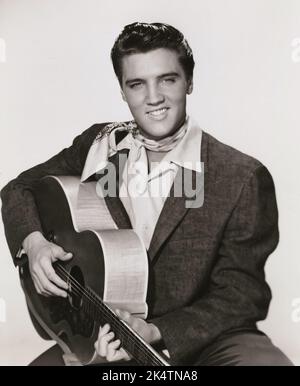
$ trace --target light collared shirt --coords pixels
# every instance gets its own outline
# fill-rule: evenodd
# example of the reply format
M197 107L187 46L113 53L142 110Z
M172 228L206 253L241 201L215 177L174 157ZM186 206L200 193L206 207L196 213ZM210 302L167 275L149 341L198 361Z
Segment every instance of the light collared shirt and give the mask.
M148 250L157 222L165 201L168 196L178 170L180 166L197 172L201 172L201 152L202 130L192 118L188 117L185 123L187 130L184 136L176 145L173 149L166 153L162 160L153 167L151 169L150 173L144 173L143 189L130 189L130 185L132 181L132 175L128 171L128 160L123 170L119 196L131 222L133 230L138 234L144 243L146 249ZM81 180L83 181L91 175L99 171L107 162L107 157L113 154L111 151L101 149L101 141L97 146L90 150L91 154L88 155ZM116 148L117 151L126 148L130 148L129 135L119 142ZM148 170L148 163L146 155L144 159L140 159L139 164L144 162L144 170Z

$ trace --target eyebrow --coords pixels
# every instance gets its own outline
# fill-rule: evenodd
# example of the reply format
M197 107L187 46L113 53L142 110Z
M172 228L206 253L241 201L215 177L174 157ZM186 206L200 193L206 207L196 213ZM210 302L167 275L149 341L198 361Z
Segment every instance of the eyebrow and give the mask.
M158 79L161 79L167 77L179 77L180 75L176 72L172 72L168 73L165 73L161 75L158 76ZM137 82L144 82L144 79L138 78L133 78L135 79L130 79L126 80L125 84L127 85Z

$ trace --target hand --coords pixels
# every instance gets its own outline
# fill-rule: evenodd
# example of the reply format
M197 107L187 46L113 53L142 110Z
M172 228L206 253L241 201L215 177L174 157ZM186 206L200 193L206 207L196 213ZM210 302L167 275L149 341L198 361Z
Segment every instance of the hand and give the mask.
M114 340L115 335L114 332L110 331L110 324L106 324L102 327L100 327L99 332L98 339L95 343L94 347L98 355L102 357L105 357L108 362L119 361L123 360L127 361L131 359L130 355L119 345L121 344L120 339ZM142 319L134 317L128 312L121 310L115 310L115 312L119 318L125 322L147 342L147 343L152 344L158 342L162 338L159 330L153 323L148 323Z
M47 296L55 295L56 296L67 297L67 292L68 286L66 282L61 279L56 273L52 266L55 261L60 260L64 261L69 259L72 257L72 253L67 253L59 246L45 239L43 235L39 232L34 232L25 238L23 243L23 247L28 257L30 271L36 291L40 294Z

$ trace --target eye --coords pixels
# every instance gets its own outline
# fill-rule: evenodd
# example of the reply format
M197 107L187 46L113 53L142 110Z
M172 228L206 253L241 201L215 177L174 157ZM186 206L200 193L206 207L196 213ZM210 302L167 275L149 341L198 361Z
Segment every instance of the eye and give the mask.
M141 88L142 84L141 82L135 82L137 83L133 83L128 86L132 89L136 89Z
M166 78L162 79L162 82L165 84L172 84L176 82L176 78L172 77L174 78Z

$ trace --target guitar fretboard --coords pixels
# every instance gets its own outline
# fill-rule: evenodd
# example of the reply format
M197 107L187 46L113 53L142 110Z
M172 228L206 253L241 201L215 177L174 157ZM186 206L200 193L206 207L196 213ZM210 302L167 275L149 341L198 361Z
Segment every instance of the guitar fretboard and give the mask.
M82 286L79 282L66 271L61 264L57 263L55 267L56 272L62 279L71 284L69 288L70 295L80 298L80 310L84 312L89 317L91 321L95 321L102 325L109 323L112 331L115 333L115 339L120 339L121 345L136 361L142 365L157 366L163 366L167 365L166 361L148 344L124 322L119 319L109 306L105 304L102 300L91 288Z

